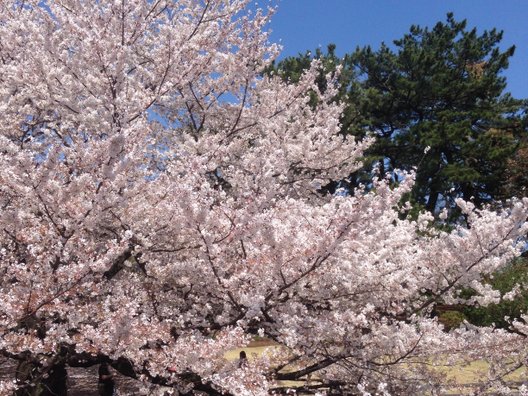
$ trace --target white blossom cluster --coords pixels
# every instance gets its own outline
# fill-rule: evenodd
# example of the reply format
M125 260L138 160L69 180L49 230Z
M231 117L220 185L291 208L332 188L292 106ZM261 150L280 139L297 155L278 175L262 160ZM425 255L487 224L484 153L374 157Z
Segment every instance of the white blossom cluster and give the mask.
M470 286L479 293L472 303L491 304L503 298L483 280L517 256L526 232L527 200L516 200L504 211L476 210L470 202L458 201L470 224L447 232L431 229L432 214L423 213L415 220L402 220L396 206L413 185L413 174L407 174L396 188L382 174L368 191L322 196L317 188L331 180L341 180L359 168L362 152L371 143L339 135L342 106L334 101L334 83L325 93L318 90L319 63L315 62L297 84L287 84L274 77L262 77L261 72L278 53L264 29L270 15L249 9L245 0L59 1L0 1L0 301L0 356L23 359L29 355L44 365L58 355L72 364L127 361L137 377L190 392L194 389L238 395L258 395L280 390L284 380L303 380L312 372L321 385L320 393L329 388L379 395L435 393L444 379L429 364L431 355L490 361L489 384L497 383L514 364L526 364L528 353L526 319L511 324L514 331L461 328L447 333L431 314L436 303L460 302L459 289ZM261 357L242 367L225 360L226 351L246 346L257 333L283 345L271 357ZM0 383L0 393L7 393L11 383Z

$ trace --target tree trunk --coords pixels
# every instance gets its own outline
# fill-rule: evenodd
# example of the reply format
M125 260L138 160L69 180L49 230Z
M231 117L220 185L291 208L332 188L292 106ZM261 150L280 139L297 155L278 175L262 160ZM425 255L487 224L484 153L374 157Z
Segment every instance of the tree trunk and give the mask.
M15 392L15 396L67 396L67 372L64 363L54 365L49 368L43 368L33 361L27 360L23 360L18 364L16 371L16 379L21 388Z

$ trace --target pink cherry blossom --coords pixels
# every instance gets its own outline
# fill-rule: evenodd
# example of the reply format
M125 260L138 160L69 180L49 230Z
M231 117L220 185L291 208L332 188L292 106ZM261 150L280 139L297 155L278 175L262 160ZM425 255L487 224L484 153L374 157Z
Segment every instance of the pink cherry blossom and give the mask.
M445 233L431 227L432 214L423 213L415 220L403 220L396 206L413 185L413 174L406 174L395 188L382 175L374 180L374 189L347 195L321 196L318 185L344 178L361 166L361 156L372 140L357 141L339 134L342 106L332 100L335 91L319 92L315 82L320 66L316 61L296 85L260 73L278 55L279 47L269 43L266 25L273 10L252 12L245 0L109 1L62 0L50 2L5 0L0 3L0 355L24 361L29 356L45 368L59 357L71 365L92 365L105 360L142 380L177 387L182 393L200 390L237 395L262 395L282 386L280 380L303 380L313 373L322 391L331 387L355 394L439 394L445 380L434 367L439 361L486 359L491 371L483 386L496 385L513 366L526 364L528 356L526 318L513 321L511 331L463 327L447 333L431 314L436 303L459 303L459 289L469 285L480 293L473 303L492 304L503 297L483 282L487 275L504 267L519 253L528 228L526 223L528 200L514 200L501 211L477 210L470 202L458 201L470 224ZM283 346L240 367L225 359L225 352L247 345L259 333ZM13 384L2 381L0 391L8 394ZM317 95L317 105L310 104L310 95Z

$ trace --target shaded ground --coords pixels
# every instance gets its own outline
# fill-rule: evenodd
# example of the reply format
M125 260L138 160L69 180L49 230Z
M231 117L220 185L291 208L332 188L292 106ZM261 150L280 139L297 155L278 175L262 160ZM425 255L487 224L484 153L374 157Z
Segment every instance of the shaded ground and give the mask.
M469 365L445 367L442 371L450 378L454 379L461 388L445 393L450 396L475 394L473 393L487 368L487 363L480 360ZM97 382L98 378L98 365L88 368L68 368L68 394L74 396L98 396ZM150 387L136 380L121 375L114 370L112 370L116 384L117 395L144 396L161 396L166 394L162 388L155 386ZM0 380L13 380L16 366L14 361L0 359ZM266 348L275 345L267 341L258 341L250 343L250 347L244 348L250 359L263 353ZM519 385L528 383L528 368L522 368L509 376L509 383ZM237 359L241 349L226 352L226 359L231 360ZM486 395L495 395L492 390ZM518 395L518 392L512 392L511 395Z

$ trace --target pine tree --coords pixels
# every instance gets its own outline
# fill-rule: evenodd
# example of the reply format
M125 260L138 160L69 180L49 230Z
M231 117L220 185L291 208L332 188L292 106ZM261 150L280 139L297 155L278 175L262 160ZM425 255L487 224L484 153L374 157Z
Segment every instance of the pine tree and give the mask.
M410 170L417 167L417 180L411 195L415 208L425 208L438 213L443 207L454 208L454 199L461 197L480 205L504 196L504 174L516 152L520 140L525 133L519 118L525 103L505 93L506 79L501 74L508 66L509 58L514 54L515 46L502 51L499 47L503 33L494 29L478 34L476 28L468 30L466 19L458 23L450 12L445 23L439 22L431 29L413 25L403 39L395 40L393 47L383 44L377 51L368 46L346 55L341 60L335 56L335 46L330 46L327 54L315 53L329 72L334 72L338 63L342 68L341 82L343 86L337 98L346 101L347 107L342 117L343 133L364 136L368 131L376 135L376 143L367 151L364 170L350 176L352 186L368 182L374 168L378 168L381 174L390 173L396 183L401 181L396 169ZM296 79L309 60L306 54L295 58L288 58L276 66L278 72L287 79Z

